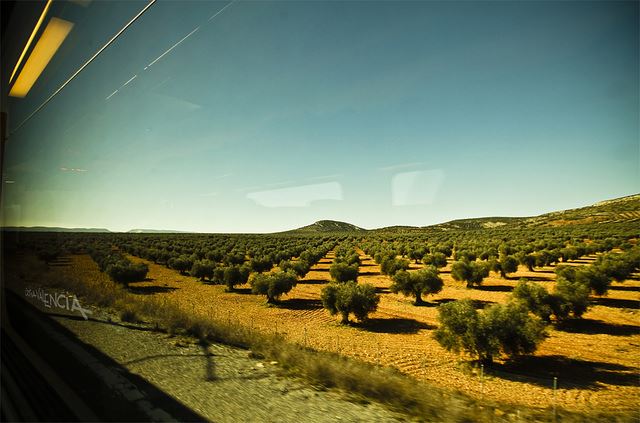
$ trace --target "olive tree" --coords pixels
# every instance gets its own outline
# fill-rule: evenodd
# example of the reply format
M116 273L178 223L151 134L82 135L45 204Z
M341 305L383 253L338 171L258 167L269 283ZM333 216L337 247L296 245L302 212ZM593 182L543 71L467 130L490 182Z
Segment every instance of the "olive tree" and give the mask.
M47 247L37 251L37 255L38 259L44 261L47 265L52 261L56 259L61 255L61 251L59 249L51 247Z
M534 254L530 253L526 253L521 251L522 252L517 253L515 256L519 263L527 267L528 270L532 272L534 271L534 267L536 263L536 259Z
M402 270L396 273L393 277L393 282L390 288L391 292L397 293L399 292L407 296L415 296L415 305L419 305L424 304L422 295L436 294L442 290L443 286L443 282L435 265L429 267L412 272Z
M252 271L259 273L265 272L270 270L273 266L273 261L269 258L265 257L259 258L255 257L250 260L249 264Z
M468 288L472 288L475 285L479 286L482 282L484 278L488 276L489 270L488 266L484 263L472 262L461 260L453 263L451 270L451 274L454 279L458 281L465 281Z
M621 282L629 278L636 269L640 268L640 248L636 247L636 248L624 253L611 253L600 256L593 265L609 277L619 282Z
M302 260L294 261L284 260L280 262L278 267L283 271L291 271L295 273L299 278L303 278L309 271L311 267L307 261Z
M494 271L498 271L500 273L501 277L506 279L508 273L513 273L517 271L518 267L518 261L514 257L510 256L502 256L494 263Z
M597 295L604 295L607 293L611 283L611 279L602 269L597 266L592 265L588 266L570 266L565 265L561 266L557 266L555 272L558 278L563 278L571 282L586 286L589 291L593 291Z
M610 277L597 266L582 266L576 273L575 280L579 283L588 286L595 295L606 295L610 287L612 281Z
M431 254L426 254L423 258L423 264L428 265L426 266L432 265L437 268L441 268L447 266L447 259L444 253L436 252Z
M447 350L457 352L464 351L484 362L492 362L494 357L503 354L510 358L535 352L538 345L545 337L544 324L537 318L530 315L525 307L515 302L504 304L495 304L480 312L475 309L471 300L467 299L441 305L438 309L439 313L438 318L440 325L434 334L435 339Z
M191 268L190 272L191 276L196 277L203 281L206 279L204 278L212 279L213 277L215 265L214 263L208 260L200 260L194 262Z
M224 268L224 272L222 278L228 292L233 291L236 285L241 285L247 283L249 276L251 267L246 265L240 266L235 265Z
M191 259L185 255L181 255L181 256L168 259L167 265L171 268L180 272L180 274L185 275L188 270L192 269L193 263Z
M105 271L113 281L120 283L127 287L130 282L144 281L148 272L148 266L144 263L133 263L126 259L113 262L107 266Z
M339 282L356 281L358 276L358 264L356 263L350 265L346 263L342 262L336 262L331 265L330 270L330 274L333 280Z
M418 264L425 254L425 249L421 247L417 248L412 248L409 252L409 258L414 260L415 264Z
M547 322L551 322L551 315L555 316L557 320L563 320L566 316L565 312L566 308L563 305L560 297L550 293L541 285L529 281L525 279L521 279L515 287L512 293L514 299L521 302L534 314Z
M396 273L401 270L407 270L409 267L409 261L404 259L400 259L392 257L387 257L382 260L380 264L381 268L381 273L387 275L392 276Z
M277 303L281 295L288 293L297 285L297 276L292 272L287 272L279 271L269 274L262 273L260 274L256 274L250 281L253 294L265 295L267 298L267 303L272 304Z
M577 318L581 317L587 310L589 306L589 299L590 287L582 283L575 280L570 280L558 275L556 284L555 293L561 300L567 316L570 313Z
M579 258L580 256L577 249L573 247L566 247L562 249L561 248L560 253L563 262L566 262L570 260L575 260Z
M375 287L369 284L358 284L354 281L350 281L345 283L331 283L324 288L321 293L321 297L324 308L328 310L331 315L341 314L341 323L346 324L349 322L349 315L353 314L357 320L363 321L367 319L368 314L376 310L380 299L378 294L376 294Z

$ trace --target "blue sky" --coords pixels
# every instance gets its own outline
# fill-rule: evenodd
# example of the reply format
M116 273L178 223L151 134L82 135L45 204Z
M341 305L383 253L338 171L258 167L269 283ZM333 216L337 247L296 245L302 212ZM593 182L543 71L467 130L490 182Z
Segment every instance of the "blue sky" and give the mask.
M301 226L320 219L343 220L367 228L395 225L428 225L462 217L534 215L640 192L638 2L434 2L236 1L212 19L228 2L158 2L35 116L11 135L6 152L3 208L5 225L169 229L209 232L270 232ZM146 3L140 2L93 2L86 8L59 5L50 12L77 25L27 97L9 101L12 130Z

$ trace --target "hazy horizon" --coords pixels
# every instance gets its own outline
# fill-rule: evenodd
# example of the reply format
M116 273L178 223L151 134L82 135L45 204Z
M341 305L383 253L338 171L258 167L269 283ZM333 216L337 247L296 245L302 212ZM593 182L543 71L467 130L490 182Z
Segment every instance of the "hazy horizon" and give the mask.
M145 228L134 227L127 229L116 230L111 228L91 226L79 227L66 227L38 225L26 226L2 226L2 228L56 228L74 230L100 230L104 229L114 233L125 233L133 231L150 231L207 234L207 233L218 234L222 233L233 234L266 234L294 230L322 221L336 221L331 219L320 219L298 227L286 228L280 231L262 232L244 232L240 231L230 232L187 231L178 229L170 228L149 227ZM344 221L337 221L339 222L351 224L362 229L369 230L381 229L387 227L405 226L414 227L426 227L445 223L456 220L496 218L523 218L534 217L545 214L564 210L548 210L550 211L528 216L507 216L503 215L483 216L470 216L453 219L445 221L437 222L426 225L408 225L394 224L377 227L363 227L354 222ZM640 195L639 193L621 197L601 200L598 202L613 200ZM571 208L566 210L590 206L599 203L595 203Z
M640 192L640 59L639 2L567 2L420 2L304 2L157 2L32 119L17 130L18 125L147 3L132 2L91 2L88 7L54 2L50 14L76 24L26 99L9 99L9 139L6 145L2 205L2 226L40 226L113 230L149 229L212 233L267 233L294 229L323 219L347 222L368 229L397 225L426 226L463 218L529 216L579 207Z

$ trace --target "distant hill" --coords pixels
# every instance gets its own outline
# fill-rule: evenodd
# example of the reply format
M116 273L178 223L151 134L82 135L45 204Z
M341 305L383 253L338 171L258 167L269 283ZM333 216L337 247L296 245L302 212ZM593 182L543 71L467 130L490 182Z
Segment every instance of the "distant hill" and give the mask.
M637 221L640 222L640 194L633 195L599 202L589 206L544 214L539 216L526 219L523 223L528 227L535 226L545 226L550 227L579 224L602 223L629 222Z
M159 234L164 233L173 234L188 233L188 232L172 230L168 230L146 229L132 229L126 232L129 233L138 233L155 234Z
M455 229L471 230L495 228L500 227L505 227L507 226L512 227L521 225L527 218L519 217L484 217L482 218L459 219L440 224L429 226L429 228L434 228L446 230Z
M464 230L476 230L502 227L511 228L552 227L570 225L588 224L595 223L640 222L640 194L636 194L625 197L617 198L611 200L601 201L590 206L542 214L534 217L482 217L470 219L460 219L416 229L413 230L428 229L453 230L459 229Z
M107 233L112 232L107 229L101 228L74 228L52 227L45 227L41 226L29 227L19 226L21 227L2 227L2 230L6 231L27 232L66 232L89 233Z
M364 229L348 223L329 220L321 220L310 225L286 232L288 233L356 232L379 232L403 233L422 232L428 230L440 230L444 231L457 230L478 230L502 227L506 228L551 227L580 224L627 222L640 222L640 193L630 196L598 202L590 206L548 213L532 217L488 217L461 219L423 227L409 226L392 226L369 230Z
M460 219L424 227L394 226L377 229L374 231L399 233L414 232L419 232L427 230L477 230L501 227L508 228L555 227L568 225L602 223L631 222L636 221L640 223L640 194L633 195L599 202L589 206L548 213L532 217L489 217Z
M330 220L322 220L314 223L288 232L289 233L295 232L296 233L313 233L336 232L366 232L366 230L351 224L343 222Z

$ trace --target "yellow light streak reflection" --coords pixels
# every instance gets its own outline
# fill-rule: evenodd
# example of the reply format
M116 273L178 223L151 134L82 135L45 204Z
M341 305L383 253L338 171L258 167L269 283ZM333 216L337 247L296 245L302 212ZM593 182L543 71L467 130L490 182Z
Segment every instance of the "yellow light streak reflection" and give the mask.
M11 83L30 46L44 19L50 7L53 0L48 0L43 11L32 32L14 68L8 83Z
M57 18L52 18L45 29L16 80L9 94L11 97L25 97L32 87L73 27L73 23Z

